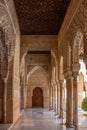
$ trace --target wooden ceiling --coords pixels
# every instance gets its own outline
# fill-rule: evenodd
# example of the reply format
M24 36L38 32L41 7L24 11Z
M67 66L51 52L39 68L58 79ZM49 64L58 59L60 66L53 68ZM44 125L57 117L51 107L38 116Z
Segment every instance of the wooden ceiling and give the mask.
M70 2L70 0L14 0L15 5L18 17L19 24L21 33L23 35L57 35L59 31L65 15Z

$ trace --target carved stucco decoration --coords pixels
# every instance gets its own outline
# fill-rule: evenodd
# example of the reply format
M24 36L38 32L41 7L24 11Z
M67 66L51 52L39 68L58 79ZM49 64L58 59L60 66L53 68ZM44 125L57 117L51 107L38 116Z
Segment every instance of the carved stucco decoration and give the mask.
M48 66L46 65L28 65L28 69L27 74L29 75L37 69L40 68L41 69L42 68L46 74L47 72L48 74Z
M48 65L42 65L41 67L48 73Z
M38 70L43 70L44 73L47 78L48 82L49 81L49 77L48 66L46 65L34 65L36 66L32 65L28 67L31 68L28 70L30 70L27 75L27 82L28 80L28 79L31 75L33 73L37 70L40 69Z
M72 20L71 23L68 28L64 37L65 39L69 41L69 43L71 46L72 47L76 44L77 40L76 40L77 38L79 42L80 38L79 40L80 35L82 38L82 34L83 36L86 35L87 37L87 1L85 0L83 0L80 6L77 11L75 16Z
M27 74L32 70L37 67L38 69L38 67L43 68L48 74L48 65L38 65L40 66L36 65L28 65L28 69Z
M5 35L3 30L2 29L1 27L0 29L0 73L3 78L5 78L8 70L8 49L6 44L5 43Z
M55 61L56 65L57 64L58 54L58 47L57 49L52 49L51 51L51 55L54 57Z
M4 9L6 8L0 5L0 26L3 30L5 34L5 43L8 49L8 60L9 62L14 54L15 42L15 40L16 36L14 30L13 31L13 26L12 26L10 18L6 9Z
M0 3L5 4L5 1L4 0L0 0Z
M87 52L86 54L87 50L87 39L86 41L87 37L87 0L83 0L75 15L75 16L72 20L69 26L68 25L68 29L67 29L65 34L64 37L61 38L63 39L61 43L62 45L61 44L61 49L64 48L63 50L64 54L64 60L66 63L66 55L67 53L65 47L67 43L67 41L70 46L72 51L74 50L72 49L78 48L78 50L80 49L79 53L75 55L74 55L73 59L77 61L78 57L80 53L80 52L85 55L85 59L85 63L87 63ZM85 39L83 41L83 39L85 35ZM83 44L84 44L84 45L81 45ZM85 45L85 49L84 46ZM65 62L64 64L66 64ZM85 54L84 53L85 51Z
M27 75L32 69L33 71L33 68L37 65L28 65L27 68Z
M83 37L83 35L79 29L76 33L76 35L74 39L74 48L80 48L82 39Z

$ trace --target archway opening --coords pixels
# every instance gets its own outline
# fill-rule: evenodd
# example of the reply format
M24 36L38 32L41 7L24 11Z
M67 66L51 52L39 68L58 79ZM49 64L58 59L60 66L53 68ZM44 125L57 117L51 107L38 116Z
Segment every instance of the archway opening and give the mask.
M33 91L32 102L32 107L43 107L43 92L41 88L40 87L36 87Z

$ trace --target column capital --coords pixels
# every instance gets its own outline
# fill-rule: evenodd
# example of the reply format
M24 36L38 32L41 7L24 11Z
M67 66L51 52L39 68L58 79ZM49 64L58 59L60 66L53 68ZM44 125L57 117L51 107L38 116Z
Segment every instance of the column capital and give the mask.
M59 83L63 83L64 82L63 78L62 80L59 80Z
M85 53L83 59L87 70L87 53Z
M84 42L84 54L83 59L86 66L86 70L87 68L87 25L85 26L86 28L85 27L86 31L84 33L84 38L83 36Z
M87 92L87 81L84 82L85 89Z
M56 82L57 85L59 82L59 80L54 81Z
M56 87L54 86L57 85L55 81L51 81L52 87Z
M79 73L78 71L73 71L75 72L72 72L73 77L77 77Z
M80 66L80 64L78 63L73 63L71 67L72 67L72 72L79 72Z
M65 77L65 79L71 79L72 77L72 71L68 69L67 70L64 75Z

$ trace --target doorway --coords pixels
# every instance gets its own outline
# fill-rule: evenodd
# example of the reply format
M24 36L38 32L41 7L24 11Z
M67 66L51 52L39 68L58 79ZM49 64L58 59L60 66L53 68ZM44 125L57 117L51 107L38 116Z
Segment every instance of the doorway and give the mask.
M41 88L37 87L33 90L32 103L32 107L43 107L43 92Z

